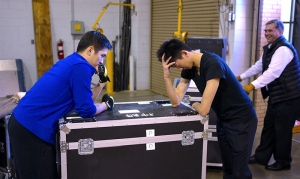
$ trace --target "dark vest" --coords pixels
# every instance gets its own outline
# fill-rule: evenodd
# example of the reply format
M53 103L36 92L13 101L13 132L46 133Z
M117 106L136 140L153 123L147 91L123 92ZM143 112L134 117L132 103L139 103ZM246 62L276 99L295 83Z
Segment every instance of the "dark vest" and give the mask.
M270 49L267 45L263 47L264 52L262 60L263 70L263 72L267 70L271 62L271 59L273 55L278 48L282 46L285 46L292 50L294 57L290 63L288 64L279 77L267 85L268 86L268 90L267 92L266 87L261 88L262 94L264 99L268 97L269 95L269 99L273 104L279 102L289 100L295 98L300 97L300 64L297 52L293 46L282 36L281 36L271 45Z

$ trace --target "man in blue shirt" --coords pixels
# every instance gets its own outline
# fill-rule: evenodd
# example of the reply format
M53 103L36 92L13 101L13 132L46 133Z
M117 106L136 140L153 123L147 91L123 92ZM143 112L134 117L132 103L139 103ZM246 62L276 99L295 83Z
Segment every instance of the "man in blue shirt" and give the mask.
M64 59L58 62L38 80L20 101L14 110L9 122L8 128L11 142L11 150L13 157L13 163L17 174L17 178L34 178L36 179L57 178L56 154L55 149L55 135L58 129L58 120L74 109L75 109L81 117L86 118L92 117L113 106L113 101L112 97L105 97L105 101L101 103L93 103L109 79L105 73L106 69L103 64L103 58L111 47L109 40L102 34L96 31L88 31L81 39L77 47L77 51ZM92 77L95 73L99 74L99 82L91 91L91 83Z

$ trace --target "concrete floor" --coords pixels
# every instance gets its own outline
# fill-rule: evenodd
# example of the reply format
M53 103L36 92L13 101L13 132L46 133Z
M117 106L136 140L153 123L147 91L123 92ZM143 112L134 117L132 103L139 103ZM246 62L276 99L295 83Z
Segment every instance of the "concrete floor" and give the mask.
M249 165L253 175L253 179L300 179L300 143L293 140L292 145L292 156L293 160L291 166L291 170L277 171L269 171L265 170L264 166L260 165L254 164ZM162 95L154 93L150 91L144 90L146 91L127 91L117 92L109 95L114 97L115 102L141 101L163 100L168 98ZM207 171L206 176L207 179L222 179L223 174L222 173L221 167L207 167ZM260 141L260 137L262 128L262 126L258 126L255 138L253 149L257 147ZM293 139L300 141L300 133L295 133ZM105 92L103 90L96 101L100 101ZM273 162L272 160L269 162Z

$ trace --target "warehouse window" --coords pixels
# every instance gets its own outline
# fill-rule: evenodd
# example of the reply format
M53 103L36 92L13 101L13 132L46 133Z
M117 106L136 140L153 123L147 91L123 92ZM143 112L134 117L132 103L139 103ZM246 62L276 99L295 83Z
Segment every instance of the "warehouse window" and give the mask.
M294 24L295 6L295 0L284 0L284 3L282 3L281 12L281 21L283 22L284 26L284 34L283 32L284 37L292 43L293 43L293 38Z
M284 0L284 3L282 3L281 16L281 20L283 21L285 30L283 35L293 44L299 55L300 53L300 0Z
M283 32L284 37L290 41L292 44L293 42L293 36L295 21L294 23L295 17L295 0L284 0L284 3L282 3L281 10L281 21L283 22L284 28L284 34Z

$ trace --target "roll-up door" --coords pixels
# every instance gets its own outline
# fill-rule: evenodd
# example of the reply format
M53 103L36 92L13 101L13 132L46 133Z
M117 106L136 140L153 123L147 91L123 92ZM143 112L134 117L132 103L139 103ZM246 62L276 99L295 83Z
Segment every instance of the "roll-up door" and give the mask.
M167 95L165 87L165 83L163 79L163 72L161 63L158 60L156 56L156 52L161 44L166 40L173 38L173 34L178 28L178 0L152 0L151 3L151 59L151 74L150 85L151 91L155 92L160 94ZM219 9L218 0L182 0L183 7L182 11L181 28L181 32L186 31L188 32L188 37L212 37L216 38L219 34ZM174 78L180 78L180 71L174 68L171 76L174 81Z

